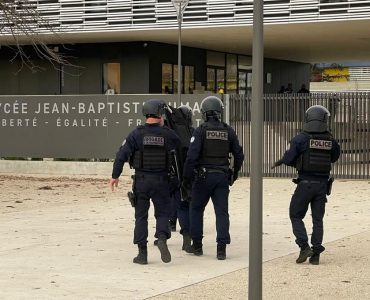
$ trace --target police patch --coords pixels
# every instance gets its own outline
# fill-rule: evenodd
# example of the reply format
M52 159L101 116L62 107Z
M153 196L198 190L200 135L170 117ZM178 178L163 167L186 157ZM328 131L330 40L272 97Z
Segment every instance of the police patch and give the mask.
M219 140L228 140L228 132L226 131L211 130L207 130L206 133L206 139Z
M144 136L143 141L143 145L161 146L164 146L165 139L163 138L165 137L151 136Z
M309 147L313 149L327 150L331 150L332 148L332 141L324 140L318 140L310 139L310 145Z

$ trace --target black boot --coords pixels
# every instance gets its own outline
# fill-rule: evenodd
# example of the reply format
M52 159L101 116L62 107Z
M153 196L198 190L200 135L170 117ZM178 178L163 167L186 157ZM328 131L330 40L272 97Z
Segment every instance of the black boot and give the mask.
M299 256L296 261L296 263L300 264L306 261L309 256L310 258L313 254L313 252L311 248L308 245L301 249Z
M138 246L139 253L138 254L133 260L133 263L135 263L143 265L148 264L147 259L147 247L146 245L144 246Z
M168 263L171 261L171 255L168 248L167 244L167 240L166 237L160 236L158 239L158 247L160 251L161 255L161 258L163 262Z
M194 255L199 256L203 255L202 244L202 242L201 241L193 240L192 246L187 249L184 250L188 253L193 253Z
M226 258L226 245L224 244L217 244L217 259L220 260L225 260Z
M309 263L311 263L313 265L319 265L320 255L321 254L314 253L309 259Z
M182 250L188 251L186 250L189 249L191 246L191 238L189 234L185 233L183 233L183 241Z

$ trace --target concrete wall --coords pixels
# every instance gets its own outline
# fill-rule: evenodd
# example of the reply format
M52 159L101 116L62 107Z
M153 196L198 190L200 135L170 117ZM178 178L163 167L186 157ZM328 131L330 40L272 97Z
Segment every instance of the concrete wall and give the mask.
M342 92L351 91L355 92L370 91L370 81L348 81L346 82L311 82L310 85L310 91L313 92L327 92L325 91L334 92Z

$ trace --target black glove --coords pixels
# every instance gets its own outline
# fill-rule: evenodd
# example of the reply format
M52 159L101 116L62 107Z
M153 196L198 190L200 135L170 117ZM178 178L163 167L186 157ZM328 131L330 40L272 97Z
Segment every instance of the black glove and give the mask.
M181 188L183 188L185 190L191 190L192 186L192 183L190 178L184 177L181 184Z
M237 180L238 176L238 171L235 171L231 169L229 169L228 178L229 187L230 185L231 187L236 180Z
M181 200L185 201L190 202L191 200L192 182L190 178L184 177L181 184L181 194L183 199Z
M283 162L280 158L280 160L276 161L271 168L272 169L273 169L283 164Z

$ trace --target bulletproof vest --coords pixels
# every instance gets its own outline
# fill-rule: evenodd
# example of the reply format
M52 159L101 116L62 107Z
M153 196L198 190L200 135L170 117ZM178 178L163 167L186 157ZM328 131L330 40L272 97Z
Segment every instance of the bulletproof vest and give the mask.
M169 164L169 154L167 148L167 129L163 128L162 132L158 134L153 133L148 130L145 126L139 126L138 128L141 136L142 142L143 147L141 151L136 151L133 156L132 161L132 167L137 170L152 171L161 171L168 170Z
M229 165L229 139L228 134L227 125L223 123L220 123L219 126L215 125L205 122L201 126L203 133L203 144L202 155L200 161L200 165L215 165L222 166Z
M309 136L309 139L307 147L297 161L296 167L298 171L306 172L319 173L329 173L331 169L331 160L332 140L332 136L328 133L313 134L303 133Z

